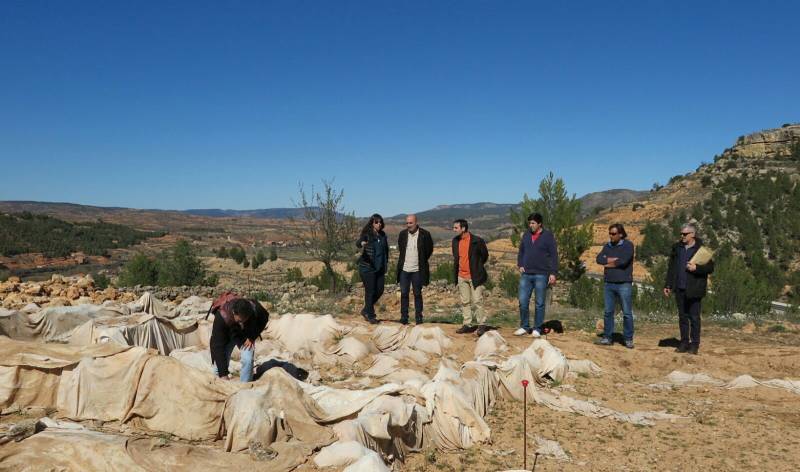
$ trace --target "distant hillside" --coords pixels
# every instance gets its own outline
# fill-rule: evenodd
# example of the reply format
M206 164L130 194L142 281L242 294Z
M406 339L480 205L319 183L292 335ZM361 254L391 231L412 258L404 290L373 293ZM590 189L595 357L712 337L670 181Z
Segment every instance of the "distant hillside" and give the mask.
M636 201L641 199L648 195L650 191L641 191L626 189L614 189L605 191L589 193L580 198L581 204L581 215L585 217L591 215L597 211L611 208L613 206Z
M606 225L613 222L623 222L631 240L639 246L639 260L662 257L677 236L680 225L691 218L698 220L701 235L709 246L720 253L719 261L744 264L735 270L742 278L752 277L749 287L764 283L763 292L768 296L785 295L800 302L800 125L794 124L740 136L732 146L713 158L713 162L701 164L694 172L673 176L667 184L648 193L638 201L601 212L595 217L595 246L582 257L590 268L596 268L593 261L602 244L607 240ZM723 268L715 276L719 280L722 276Z
M269 209L239 210L205 209L190 209L181 212L187 214L217 218L222 217L242 217L268 219L279 219L298 218L303 216L303 210L299 208L270 208Z
M29 213L5 214L0 213L0 255L7 256L30 253L41 253L49 257L64 257L76 252L82 252L91 255L102 255L110 249L125 248L150 238L163 236L163 233L138 231L126 226L101 222L71 223L44 215L36 215Z

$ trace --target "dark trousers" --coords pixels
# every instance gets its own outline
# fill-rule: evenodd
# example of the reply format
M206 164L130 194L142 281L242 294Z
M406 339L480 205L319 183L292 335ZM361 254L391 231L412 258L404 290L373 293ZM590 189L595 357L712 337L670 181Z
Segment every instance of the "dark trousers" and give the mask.
M698 347L700 343L701 321L700 315L701 307L701 298L687 298L685 290L677 289L675 292L678 309L680 334L680 341L682 345L692 345Z
M359 273L364 286L365 294L365 301L362 313L371 318L375 318L376 317L374 305L380 298L384 291L385 274L376 272L371 270L359 270Z
M401 271L399 281L401 296L401 321L408 322L409 302L409 296L410 288L413 286L415 312L415 317L418 322L422 319L423 311L422 284L421 271L411 272Z

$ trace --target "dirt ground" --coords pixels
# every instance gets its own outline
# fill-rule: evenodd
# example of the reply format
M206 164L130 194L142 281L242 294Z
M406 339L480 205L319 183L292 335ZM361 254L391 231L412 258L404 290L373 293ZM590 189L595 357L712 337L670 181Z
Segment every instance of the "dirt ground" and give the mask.
M724 381L748 373L758 379L787 378L797 380L800 376L800 334L796 332L743 334L740 330L712 326L704 329L700 355L676 354L673 347L658 347L660 340L675 337L678 326L646 325L637 327L635 349L629 350L622 346L604 347L594 345L595 335L582 331L550 335L547 339L569 358L594 360L604 371L599 377L582 376L559 387L575 398L599 400L603 405L625 412L644 411L663 411L686 417L682 420L657 422L654 426L636 426L609 419L593 419L569 413L560 413L535 405L528 404L529 470L533 467L534 436L558 441L570 458L568 462L539 456L536 471L569 471L574 470L621 471L756 470L787 471L800 469L800 396L781 390L762 387L733 390L716 387L685 387L660 390L649 386L665 381L665 376L675 370L691 373L704 373ZM461 454L442 454L431 451L412 455L402 470L491 471L522 468L522 404L500 399L487 419L492 431L492 444L473 448ZM475 338L455 334L455 325L440 325L457 342L453 349L464 362L471 357ZM528 346L532 338L512 336L512 328L501 328L500 332L509 343L521 350Z

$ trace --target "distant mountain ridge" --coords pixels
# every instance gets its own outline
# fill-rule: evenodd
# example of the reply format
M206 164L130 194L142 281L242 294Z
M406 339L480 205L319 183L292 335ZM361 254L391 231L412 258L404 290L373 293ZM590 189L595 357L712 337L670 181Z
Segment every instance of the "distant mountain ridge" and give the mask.
M0 201L0 211L9 213L22 212L41 213L71 221L81 220L114 219L123 218L127 215L137 215L152 214L158 222L170 217L239 218L278 220L303 217L303 210L299 208L272 208L245 210L219 209L192 209L184 210L138 209L119 207L106 207L57 202L17 201ZM446 227L456 218L467 218L477 228L497 230L509 226L509 210L518 208L518 203L477 202L473 203L444 204L416 213L419 219L429 225L436 225ZM614 189L606 191L590 193L580 198L583 216L588 216L597 208L608 208L614 205L637 200L648 192L624 189ZM407 214L400 214L385 218L388 222L400 224Z

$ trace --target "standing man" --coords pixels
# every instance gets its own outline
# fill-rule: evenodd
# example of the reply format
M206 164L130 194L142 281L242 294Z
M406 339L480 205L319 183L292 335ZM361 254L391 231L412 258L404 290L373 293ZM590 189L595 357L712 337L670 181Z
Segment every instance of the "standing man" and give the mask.
M674 291L678 308L680 336L680 343L676 351L682 353L698 354L700 341L701 321L700 317L701 301L706 293L708 275L714 272L714 263L709 251L703 247L701 239L697 237L697 229L694 223L685 223L681 229L681 240L672 247L668 265L664 293L667 297ZM707 254L700 263L699 257L701 251Z
M543 228L543 216L538 213L532 213L527 218L529 229L523 235L520 242L517 265L520 272L519 294L520 327L513 335L521 336L529 333L534 337L541 336L545 315L545 304L547 287L556 283L556 275L558 271L558 257L556 241L552 232ZM529 327L529 306L531 294L535 291L535 317L533 330Z
M456 219L453 224L453 230L456 235L452 241L452 251L454 259L454 271L463 313L463 325L455 332L459 334L470 333L476 331L479 337L489 329L485 324L487 318L482 305L482 293L488 276L484 266L488 259L488 250L484 240L468 231L468 222L463 219ZM473 326L473 310L478 323L477 327Z
M604 319L604 335L596 344L611 346L613 338L616 302L619 301L623 312L623 333L625 346L631 350L634 346L633 340L634 330L634 319L632 311L632 292L634 245L627 238L627 234L622 224L617 223L609 226L609 242L605 244L596 258L596 262L604 267L604 302L605 306Z
M401 292L401 317L400 322L404 325L408 324L409 298L409 288L413 286L415 309L415 323L420 325L423 321L423 305L422 288L429 284L430 278L429 259L433 252L433 241L430 233L418 225L417 216L409 213L406 217L406 229L400 232L398 239L399 258L397 265L397 279L399 283Z

